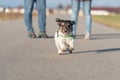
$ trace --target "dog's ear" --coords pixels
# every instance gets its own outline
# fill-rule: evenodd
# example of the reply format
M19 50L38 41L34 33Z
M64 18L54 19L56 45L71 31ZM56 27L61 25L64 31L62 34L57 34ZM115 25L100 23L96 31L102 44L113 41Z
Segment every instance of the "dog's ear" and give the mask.
M56 22L64 22L68 20L64 20L57 18L56 17Z
M61 20L58 18L56 18L56 21L59 26L61 24Z
M72 26L74 23L75 25L75 21L71 21Z
M60 19L58 18L56 18L56 22L60 22Z

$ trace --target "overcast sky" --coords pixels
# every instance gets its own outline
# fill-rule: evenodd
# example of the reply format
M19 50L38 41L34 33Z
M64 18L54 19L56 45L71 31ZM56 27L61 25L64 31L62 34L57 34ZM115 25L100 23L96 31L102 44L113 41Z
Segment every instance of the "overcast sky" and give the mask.
M101 0L93 0L92 5L93 6L106 6L110 7L108 6L114 7L118 7L119 6L120 8L120 0L103 0L105 1ZM23 0L0 0L0 5L2 6L9 7L7 6L15 7L19 5L23 5ZM59 5L57 4L61 4L65 6L71 3L71 0L46 0L47 2L47 7L55 7Z

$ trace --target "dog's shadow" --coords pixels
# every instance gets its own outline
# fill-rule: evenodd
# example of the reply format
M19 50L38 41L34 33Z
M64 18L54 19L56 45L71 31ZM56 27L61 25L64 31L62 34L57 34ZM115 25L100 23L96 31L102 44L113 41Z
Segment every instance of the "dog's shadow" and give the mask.
M92 40L103 39L113 39L120 38L120 33L110 33L106 34L91 34L91 38ZM84 39L85 34L84 36L84 34L79 34L81 35L76 35L76 39Z
M71 53L73 54L86 53L102 53L113 52L117 52L115 53L119 52L120 54L120 48L107 48L109 49L105 49L93 50L81 51Z
M110 49L105 49L93 50L81 51L74 51L71 53L65 52L62 54L58 54L60 55L64 55L77 54L87 54L92 53L90 54L97 53L95 54L104 53L109 53L107 52L111 53L114 52L118 53L116 52L120 53L120 48L108 48Z
M109 33L107 34L91 34L91 40L104 39L113 39L120 38L120 33ZM76 35L76 38L74 39L84 39L85 34L84 36L84 34L80 34ZM55 37L53 35L49 35L48 38L49 39L53 39Z

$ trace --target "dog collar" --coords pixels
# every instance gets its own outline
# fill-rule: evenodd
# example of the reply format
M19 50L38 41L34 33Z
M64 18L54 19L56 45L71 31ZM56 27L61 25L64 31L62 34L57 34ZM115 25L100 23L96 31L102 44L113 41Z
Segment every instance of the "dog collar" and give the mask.
M57 33L57 37L69 38L74 38L74 35L73 34L65 35L65 36L61 34L60 35L58 30Z
M60 37L69 38L73 38L73 35L69 35L63 36L64 35L59 35Z

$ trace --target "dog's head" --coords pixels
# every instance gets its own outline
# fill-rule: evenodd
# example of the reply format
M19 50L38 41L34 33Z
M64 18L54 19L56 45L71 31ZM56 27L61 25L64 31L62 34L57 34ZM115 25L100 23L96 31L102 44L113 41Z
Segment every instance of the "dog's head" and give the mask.
M58 19L57 17L56 22L58 23L59 27L59 31L60 31L65 35L67 35L73 31L73 27L72 27L75 23L75 21L67 20Z

